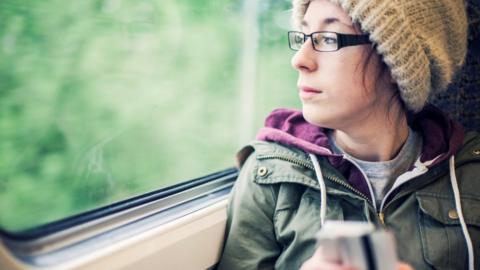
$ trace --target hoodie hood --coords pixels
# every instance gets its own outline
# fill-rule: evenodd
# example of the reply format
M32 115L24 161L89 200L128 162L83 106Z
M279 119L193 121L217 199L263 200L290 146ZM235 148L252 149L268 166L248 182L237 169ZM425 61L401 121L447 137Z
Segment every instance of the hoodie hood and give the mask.
M258 140L275 142L283 145L298 148L308 153L326 157L332 166L338 169L347 179L349 183L360 191L365 194L369 194L368 186L360 171L354 166L340 155L333 154L326 133L327 129L308 123L304 118L301 111L289 109L276 109L267 118L264 126L257 135ZM414 121L410 124L411 128L422 134L423 144L420 161L429 167L434 166L439 163L446 160L456 153L461 146L463 141L464 133L462 126L457 122L449 117L435 106L429 104L425 106L423 110L413 116Z
M326 133L327 129L310 124L304 119L301 111L290 109L276 109L269 115L265 121L265 126L261 128L257 135L258 140L270 141L278 143L283 145L296 147L308 153L324 156L336 158L341 156L333 154ZM431 166L447 159L459 149L463 142L464 132L462 126L433 105L427 105L423 110L414 115L414 119L411 128L422 133L423 145L421 159L422 163L431 162Z

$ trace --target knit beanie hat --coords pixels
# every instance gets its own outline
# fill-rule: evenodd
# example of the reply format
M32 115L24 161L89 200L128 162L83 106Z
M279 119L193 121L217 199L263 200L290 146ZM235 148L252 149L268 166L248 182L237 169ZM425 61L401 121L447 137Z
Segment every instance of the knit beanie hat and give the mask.
M465 6L463 0L328 0L338 5L349 14L353 22L358 22L363 32L368 33L371 41L377 44L377 52L383 56L383 60L390 69L393 78L397 83L401 97L410 111L417 112L423 108L429 95L445 90L463 64L465 59L467 44L467 19ZM298 27L308 7L310 0L293 0L293 23Z

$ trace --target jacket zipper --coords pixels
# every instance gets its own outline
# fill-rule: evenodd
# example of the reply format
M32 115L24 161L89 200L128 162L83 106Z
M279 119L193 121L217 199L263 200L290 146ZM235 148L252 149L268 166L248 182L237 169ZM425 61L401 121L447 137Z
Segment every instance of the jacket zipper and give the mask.
M378 214L379 219L383 227L385 227L384 214L384 213L381 209L380 212Z
M351 162L361 173L364 178L366 183L367 183L368 189L371 196L373 202L375 199L375 198L371 184L368 180L368 178L366 174L365 173L355 161L347 156L348 155L343 155L343 158ZM373 207L378 216L380 217L380 212L382 211L377 211L377 209L376 204L373 204Z
M261 159L273 159L277 158L286 161L314 170L314 168L312 164L304 161L300 159L292 158L288 156L282 155L261 155L256 158ZM354 188L350 185L339 179L335 177L326 176L325 178L342 186L350 190L367 201L371 206L373 205L370 199L366 196Z
M411 190L407 191L401 192L398 194L391 200L382 207L380 211L379 216L380 218L380 214L382 215L382 219L384 218L384 214L383 213L387 207L393 203L395 201L407 194L411 192ZM437 176L441 174L439 173L435 173L437 174L434 174L433 178L435 177L439 177ZM421 176L425 174L420 175ZM415 190L415 188L412 189ZM420 176L415 176L418 177Z
M378 214L379 218L382 223L382 225L385 225L384 220L385 216L384 213L386 208L395 201L396 201L397 198L403 197L403 195L408 193L410 192L405 192L397 194L397 196L384 205L382 204L380 207L379 213ZM407 181L409 181L414 178L424 175L425 172L420 173L422 174L416 175L409 180ZM390 194L389 195L389 191L384 199L385 201ZM402 183L405 184L406 182Z

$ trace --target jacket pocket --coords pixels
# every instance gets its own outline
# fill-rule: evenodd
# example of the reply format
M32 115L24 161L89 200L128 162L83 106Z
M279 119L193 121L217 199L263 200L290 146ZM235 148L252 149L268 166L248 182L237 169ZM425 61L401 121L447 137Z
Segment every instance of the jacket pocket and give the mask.
M424 260L435 269L466 269L467 263L467 248L465 239L460 224L453 197L444 195L429 193L424 193L418 192L416 196L419 206L418 217ZM463 213L473 245L475 256L479 256L480 245L479 241L480 237L480 200L472 196L462 196L462 205ZM478 258L476 263L478 264Z

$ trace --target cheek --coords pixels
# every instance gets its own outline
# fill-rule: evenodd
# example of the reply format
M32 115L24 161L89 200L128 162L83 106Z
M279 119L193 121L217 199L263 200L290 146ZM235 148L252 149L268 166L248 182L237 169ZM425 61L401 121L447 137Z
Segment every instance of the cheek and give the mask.
M331 71L336 73L330 74L331 78L335 78L336 86L339 94L343 99L347 95L348 100L359 102L368 102L373 98L375 98L375 85L377 74L377 65L374 64L376 59L372 57L366 66L367 54L365 51L359 50L355 51L351 50L352 53L346 53L339 59L338 64Z
M359 55L355 55L351 57L343 57L341 62L342 68L343 69L339 71L340 76L343 78L342 82L345 83L349 83L355 85L357 85L363 81L363 65L362 59L357 56Z
M309 103L303 103L303 111L307 121L324 126L329 127L331 121L337 119L342 119L360 113L364 110L371 107L374 102L375 96L364 87L363 82L362 63L358 64L359 60L353 61L345 57L342 61L338 61L327 70L324 78L328 79L328 89L318 101ZM367 86L367 79L365 83Z
M330 87L335 90L330 92L327 94L331 94L330 98L338 100L342 100L346 101L351 100L358 100L365 99L367 95L368 91L364 86L362 68L362 64L358 65L353 61L345 60L329 70L329 73L327 77L330 81ZM365 80L365 85L367 85L367 80Z
M352 48L347 47L341 49L346 51L345 52L339 51L321 55L317 60L319 71L325 75L320 77L327 79L333 83L348 85L355 85L362 82L364 61L362 51L352 47Z

